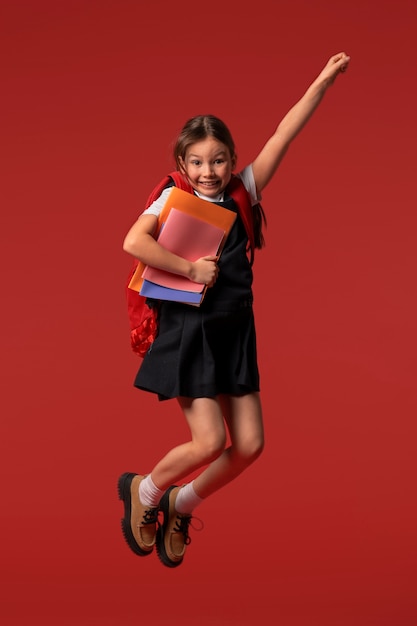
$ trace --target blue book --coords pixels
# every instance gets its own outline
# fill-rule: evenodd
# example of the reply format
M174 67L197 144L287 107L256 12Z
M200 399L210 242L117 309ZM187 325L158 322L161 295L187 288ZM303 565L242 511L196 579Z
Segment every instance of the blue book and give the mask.
M182 290L178 290L156 284L144 279L140 291L140 295L143 296L155 299L173 301L198 306L201 304L206 290L205 285L201 292L194 292Z

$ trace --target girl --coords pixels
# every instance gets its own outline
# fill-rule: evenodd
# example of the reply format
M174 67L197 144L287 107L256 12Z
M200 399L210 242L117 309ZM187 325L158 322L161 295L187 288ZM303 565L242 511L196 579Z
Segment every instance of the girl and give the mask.
M162 564L174 568L182 563L189 539L189 527L193 510L206 498L240 475L262 452L264 441L252 300L252 264L247 254L248 244L251 249L262 246L260 195L275 173L290 144L308 121L337 75L347 69L351 57L342 52L332 56L302 97L290 110L252 163L235 176L236 156L234 144L228 129L222 121L211 115L198 116L189 120L179 135L174 152L177 169L189 191L206 200L233 210L238 214L220 258L206 257L190 262L163 249L153 237L159 213L169 192L169 187L145 210L126 235L123 248L128 253L148 265L181 275L210 287L200 308L169 302L161 302L158 335L144 359L135 380L135 387L155 393L161 400L176 397L190 430L190 440L169 451L147 475L125 473L118 480L119 497L124 503L123 533L130 548L140 556L149 555L155 547ZM244 193L254 210L252 223L245 228L243 210L231 197L232 185L244 185ZM200 468L204 468L193 481L180 487L175 484ZM230 446L226 448L227 433L230 439ZM159 511L163 522L158 523Z

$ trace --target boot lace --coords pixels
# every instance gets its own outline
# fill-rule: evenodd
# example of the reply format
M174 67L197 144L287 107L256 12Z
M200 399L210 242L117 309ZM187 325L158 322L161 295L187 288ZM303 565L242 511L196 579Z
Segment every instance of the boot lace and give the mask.
M201 519L195 517L190 515L183 515L177 514L176 522L174 528L174 532L178 532L183 534L184 540L184 544L188 546L191 542L191 538L189 535L189 529L190 525L195 530L200 531L203 529L204 525ZM197 525L193 524L191 520L195 520L200 523Z
M142 520L142 524L145 525L156 523L158 519L158 508L156 507L157 508L153 508L145 510Z

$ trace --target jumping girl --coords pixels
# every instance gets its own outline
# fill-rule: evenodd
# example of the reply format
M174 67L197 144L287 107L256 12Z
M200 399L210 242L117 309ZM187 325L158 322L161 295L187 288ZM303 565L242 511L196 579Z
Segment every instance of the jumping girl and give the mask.
M232 481L257 459L263 450L264 442L254 319L252 305L252 264L254 248L262 247L262 211L259 205L261 193L274 175L291 143L307 122L338 75L347 69L351 57L342 52L331 57L323 69L298 102L290 109L252 163L235 175L236 155L234 142L226 125L214 115L200 115L188 120L179 135L174 151L177 174L182 181L181 186L207 201L217 203L236 212L237 216L220 257L204 257L192 262L171 253L158 244L154 236L158 218L174 179L141 215L126 235L123 247L125 251L145 264L183 276L209 287L201 307L165 301L160 303L158 335L142 362L134 383L137 388L156 394L160 400L176 398L190 430L190 439L169 451L146 474L124 473L118 480L119 497L124 501L123 533L131 550L141 556L149 555L155 546L161 562L168 567L176 567L182 563L189 540L189 527L194 509L205 499ZM237 188L243 191L244 202L236 202L232 191ZM199 474L190 482L183 484L187 477L199 470ZM253 213L249 220L247 206Z

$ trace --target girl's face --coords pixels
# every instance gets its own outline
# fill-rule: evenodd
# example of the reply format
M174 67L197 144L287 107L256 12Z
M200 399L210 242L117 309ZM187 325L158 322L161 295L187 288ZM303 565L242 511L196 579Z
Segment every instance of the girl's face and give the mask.
M222 193L229 182L236 163L236 157L231 155L227 146L213 137L209 137L193 144L188 148L184 160L180 157L180 165L187 176L193 188L199 193L211 198L215 197Z

